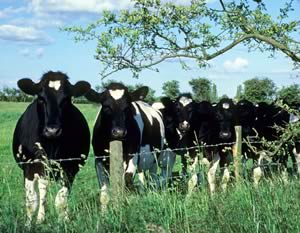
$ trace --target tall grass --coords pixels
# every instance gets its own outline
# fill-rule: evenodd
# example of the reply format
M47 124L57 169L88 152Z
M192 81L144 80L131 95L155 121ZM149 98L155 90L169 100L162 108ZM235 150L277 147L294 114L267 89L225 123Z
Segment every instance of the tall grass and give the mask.
M298 179L291 178L289 183L285 185L279 179L264 181L260 184L258 189L253 188L252 183L247 181L237 185L229 185L227 192L217 192L213 197L207 192L207 188L203 187L198 189L188 197L178 189L171 191L162 191L156 192L150 191L139 194L131 193L126 194L123 202L116 206L110 206L106 213L101 213L98 198L98 187L91 152L87 163L78 174L74 183L72 193L69 200L70 216L70 222L59 222L53 203L58 186L52 182L49 192L45 223L38 225L34 225L29 229L25 227L24 193L22 172L15 163L11 151L12 134L17 120L28 104L21 103L6 103L0 102L0 232L78 232L82 233L99 232L248 232L300 232L300 185ZM92 105L78 105L87 119L91 128L98 109Z

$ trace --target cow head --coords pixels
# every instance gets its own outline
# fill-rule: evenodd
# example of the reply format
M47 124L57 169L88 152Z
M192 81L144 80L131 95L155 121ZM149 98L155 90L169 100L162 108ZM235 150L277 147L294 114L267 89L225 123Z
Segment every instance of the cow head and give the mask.
M255 117L255 107L253 103L247 100L241 100L236 104L237 124L242 126L242 135L243 137L253 135L254 133L253 129L254 125Z
M67 75L63 73L59 72L54 72L50 71L45 73L41 79L38 83L33 82L31 79L25 78L18 81L18 85L20 89L24 92L29 95L37 95L37 109L41 125L40 125L43 136L50 139L54 139L60 137L63 133L63 119L64 113L72 104L71 100L72 96L77 97L84 95L88 92L90 88L90 84L84 81L80 81L73 85L69 83Z
M139 88L131 93L126 86L120 83L110 83L106 88L106 90L101 93L97 93L97 92L91 89L89 93L86 96L87 99L93 102L99 103L102 105L100 113L101 118L105 119L105 123L110 124L106 126L110 129L111 138L117 140L121 140L125 138L127 134L128 122L132 120L135 115L131 113L134 111L133 107L131 103L135 101L142 100L145 98L148 93L148 87L144 86Z
M219 130L219 138L222 140L229 140L234 134L234 127L236 119L235 118L235 106L232 100L227 98L224 98L219 101L215 108L216 110L216 118L218 122Z
M183 94L178 97L174 102L168 98L165 97L161 99L162 102L166 109L170 113L169 115L173 114L173 123L176 124L176 127L180 134L183 136L188 132L191 130L191 123L193 115L194 106L195 102L193 100L191 95L187 93L188 94Z

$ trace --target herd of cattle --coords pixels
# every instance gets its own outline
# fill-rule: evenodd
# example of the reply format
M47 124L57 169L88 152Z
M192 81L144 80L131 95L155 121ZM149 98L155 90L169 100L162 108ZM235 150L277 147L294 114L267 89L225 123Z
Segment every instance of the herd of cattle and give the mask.
M276 140L280 135L273 125L284 126L291 120L295 121L299 119L276 106L263 103L254 104L245 100L235 103L230 99L222 99L216 104L212 104L206 101L200 102L195 102L190 94L182 94L174 101L166 97L162 98L161 102L150 105L143 101L148 92L148 87L142 87L130 93L124 84L112 83L101 93L94 91L88 82L82 81L72 85L64 73L50 71L43 75L39 82L35 83L30 79L22 79L18 81L19 88L27 94L36 96L35 100L30 104L18 121L15 130L13 140L13 153L16 161L23 171L25 181L26 203L26 212L29 225L37 211L37 222L43 222L45 217L45 204L49 176L61 183L61 188L56 195L55 204L61 217L67 220L68 216L67 201L75 176L84 164L89 154L90 142L90 134L88 125L83 115L72 103L72 97L85 96L88 100L102 104L97 116L93 131L92 142L95 158L95 166L100 188L100 202L105 207L109 199L109 143L114 140L121 140L123 146L124 174L126 186L130 189L134 188L133 182L136 173L141 184L145 184L145 178L150 177L155 186L162 188L168 184L176 158L176 154L181 156L182 168L182 175L189 174L188 188L190 192L197 183L196 165L200 162L206 161L208 168L208 173L207 177L210 191L214 192L216 188L215 175L219 165L222 173L222 188L226 188L226 184L230 177L228 167L232 153L236 149L235 140L236 135L234 129L235 125L241 125L243 138L257 135L268 140ZM257 162L253 170L255 183L257 183L263 173L261 163L263 154L254 153L250 146L243 146L244 160L250 158ZM300 174L300 148L299 141L294 141L291 148L293 161L298 166L297 170ZM197 150L197 145L202 145L204 161L198 161ZM286 167L287 157L279 161ZM158 176L158 166L160 172ZM255 147L259 148L260 144Z

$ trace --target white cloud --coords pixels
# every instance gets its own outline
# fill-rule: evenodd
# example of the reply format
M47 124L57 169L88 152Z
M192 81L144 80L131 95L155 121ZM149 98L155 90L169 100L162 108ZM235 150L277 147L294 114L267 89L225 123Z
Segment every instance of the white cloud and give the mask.
M130 8L134 3L130 0L84 0L86 1L78 0L30 0L29 9L38 14L43 14L51 12L82 12L99 13L105 10L117 10L126 8Z
M223 67L224 67L226 71L233 72L243 71L247 68L249 64L248 60L243 58L238 57L233 60L227 60L223 63Z
M24 48L19 51L19 52L22 56L27 57L30 55L30 50L28 48Z
M37 57L38 58L42 58L44 54L44 48L37 48L35 52L35 53Z
M24 42L29 43L48 44L53 42L53 40L42 31L36 29L32 27L22 27L14 25L4 24L6 25L0 25L0 39L10 41Z
M6 8L5 8L1 10L0 11L0 18L6 18L11 16L15 14L18 14L26 11L28 9L25 7L20 7L16 8L12 7L8 7Z

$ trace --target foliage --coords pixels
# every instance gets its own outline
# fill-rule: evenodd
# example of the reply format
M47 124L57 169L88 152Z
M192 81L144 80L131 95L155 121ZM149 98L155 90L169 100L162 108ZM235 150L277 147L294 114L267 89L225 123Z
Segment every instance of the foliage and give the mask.
M148 103L152 103L156 101L157 97L155 95L155 90L151 89L153 88L148 87L149 89L148 93L145 99L146 102ZM95 88L96 91L99 92L103 92L108 85L113 82L117 82L114 80L110 79L103 82L102 81L101 85L97 85ZM131 92L133 91L143 86L145 86L144 85L140 83L133 85L127 85L122 82L118 81L120 83L121 83L129 89L127 90Z
M242 85L238 85L237 88L235 99L238 101L242 99L242 93L243 89L242 91Z
M205 78L198 78L196 79L192 79L189 83L192 88L193 93L195 101L204 101L204 100L208 101L212 101L212 97L216 98L214 97L216 96L212 96L216 94L214 88L213 90L213 85L210 80L209 80Z
M289 105L290 106L297 107L295 106L300 106L300 85L298 84L294 84L286 87L282 87L277 93L278 100L279 99L284 101L283 102Z
M25 94L25 93L16 88L4 87L0 91L0 101L5 101L22 102L28 102L32 101L33 97Z
M262 102L272 102L275 98L276 90L276 86L274 82L271 79L267 78L259 78L257 77L252 79L246 80L243 84L242 98L243 98L255 103Z
M168 81L164 83L163 82L162 91L163 89L163 94L173 100L175 100L178 96L180 92L179 87L179 82L176 80L170 80L172 81Z
M299 66L300 60L300 46L297 38L300 24L300 20L289 19L289 13L295 10L293 0L280 1L277 5L279 14L274 16L270 14L266 1L233 0L227 1L220 0L215 4L210 4L203 0L192 0L179 5L170 1L154 0L133 0L133 7L125 10L117 11L103 11L99 19L84 28L79 26L65 27L64 30L75 34L75 41L97 40L97 45L95 57L103 66L101 76L105 77L120 70L128 69L132 71L134 78L144 69L150 69L158 72L156 65L166 60L178 58L184 69L188 68L184 58L194 59L200 68L208 66L207 62L223 54L239 44L243 45L250 51L260 51L273 57L277 52L281 52L294 61L295 68ZM271 8L273 3L269 3Z

